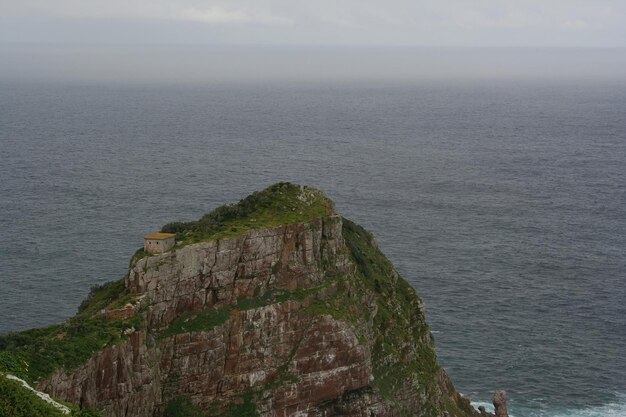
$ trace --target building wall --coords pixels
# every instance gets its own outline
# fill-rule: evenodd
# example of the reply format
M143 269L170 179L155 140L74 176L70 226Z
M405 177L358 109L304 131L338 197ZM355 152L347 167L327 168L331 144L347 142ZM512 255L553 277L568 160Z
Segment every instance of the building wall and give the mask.
M172 237L167 239L144 239L144 251L151 253L161 253L166 252L173 247L176 239Z

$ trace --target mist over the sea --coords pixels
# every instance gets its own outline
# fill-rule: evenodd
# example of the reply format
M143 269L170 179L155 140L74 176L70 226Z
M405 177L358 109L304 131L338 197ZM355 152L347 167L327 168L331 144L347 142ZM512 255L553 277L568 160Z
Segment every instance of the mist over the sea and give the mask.
M195 85L218 82L276 82L337 81L346 82L365 81L422 82L428 80L463 80L472 79L513 81L523 79L548 80L592 80L596 82L625 80L626 48L467 48L451 47L445 48L398 46L394 47L336 46L207 46L176 45L168 46L134 45L122 46L84 45L0 44L0 79L11 81L44 81L86 83Z

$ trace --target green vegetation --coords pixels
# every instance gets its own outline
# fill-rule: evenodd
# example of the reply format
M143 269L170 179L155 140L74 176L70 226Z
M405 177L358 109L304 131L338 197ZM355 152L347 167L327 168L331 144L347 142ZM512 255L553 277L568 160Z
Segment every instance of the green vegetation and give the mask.
M403 396L407 387L419 392L423 406L422 415L442 415L444 409L452 416L463 416L469 404L442 396L437 377L440 370L429 330L425 322L420 300L412 287L398 275L393 266L377 247L372 235L360 226L343 219L343 235L347 246L346 251L356 266L356 272L345 275L337 274L332 258L320 261L318 265L327 277L316 287L289 290L269 289L260 284L249 292L253 294L226 306L183 313L155 336L161 339L188 332L209 331L226 323L235 311L244 311L287 301L300 301L301 312L310 326L323 314L351 324L360 342L372 349L373 386L388 403L395 405L398 415L410 415L415 410L407 410ZM16 392L13 382L2 378L1 372L11 373L33 384L60 368L75 369L105 347L125 340L125 331L131 328L141 329L144 325L142 314L137 314L127 319L111 319L100 313L105 309L121 308L137 296L125 290L124 279L94 287L77 311L77 315L61 324L15 333L0 335L0 416L58 416L60 412L44 403L39 405L30 391ZM204 216L199 221L171 223L163 227L162 232L176 233L178 241L183 244L235 236L257 228L308 222L332 213L332 203L317 190L287 183L279 183L241 200L238 204L223 206ZM175 398L166 405L165 412L166 417L259 417L254 400L285 384L300 381L288 371L303 340L299 340L266 384L246 391L233 402L217 400L206 413L188 397ZM73 417L100 417L96 410L73 410ZM140 249L131 258L131 265L149 254ZM279 263L272 266L272 273L277 274L283 266Z
M232 403L224 417L260 417L255 404L253 400L254 395L252 389L247 389L243 395L243 401L239 403Z
M431 337L422 312L420 300L412 287L398 275L393 266L377 247L371 234L361 227L344 219L343 233L350 254L357 268L356 274L349 276L338 275L329 277L319 286L307 289L299 288L292 291L269 291L262 294L260 288L255 289L253 297L240 299L235 305L184 315L172 323L161 336L167 336L186 331L209 330L226 322L234 310L246 310L289 300L308 300L305 307L312 317L327 313L337 319L352 323L361 343L372 343L374 385L385 399L398 406L401 415L412 412L401 407L402 399L395 397L407 386L413 386L425 400L424 405L432 415L438 415L442 409L452 411L455 416L458 408L455 402L441 403L437 378L438 366ZM286 373L291 357L284 368L279 369L279 377L264 388L271 390L289 381L297 381L297 377ZM247 415L245 405L253 406L252 396L250 401L232 405L227 415ZM372 316L372 309L376 309L371 333L366 333Z
M159 337L164 338L185 332L210 331L214 328L223 324L231 317L231 313L235 310L244 311L269 305L294 300L303 300L308 297L319 294L321 290L329 287L333 281L339 279L338 277L330 277L323 282L319 286L308 288L301 288L291 291L280 291L270 290L259 296L260 290L255 289L256 296L250 297L246 297L239 299L235 305L227 305L217 309L211 308L198 311L192 311L184 313L174 321L169 324L169 326L160 333Z
M351 256L357 268L356 274L349 276L331 276L317 287L283 292L269 291L262 294L260 288L255 289L253 297L240 299L235 305L184 315L172 323L161 336L167 336L186 331L209 330L226 322L234 310L247 310L290 300L308 300L305 307L312 317L327 313L337 319L352 323L361 343L372 343L374 385L385 399L397 405L401 415L412 412L402 408L402 399L396 397L403 387L411 386L420 393L429 414L438 415L443 408L457 414L458 408L455 402L441 403L436 399L440 398L437 376L439 370L430 333L424 319L420 300L412 287L398 275L390 262L378 249L371 234L356 224L344 219L343 233ZM248 400L231 405L225 416L255 416L253 393L248 393ZM289 381L298 381L296 377L285 372L293 358L289 358L278 373L279 377L264 388L271 390ZM371 309L375 309L372 333L366 334L372 315ZM222 416L225 408L220 407Z
M205 215L197 221L171 223L164 226L161 232L175 233L177 240L186 243L217 239L236 236L254 229L264 227L273 227L286 224L303 223L328 215L332 209L332 201L326 198L319 190L289 183L277 183L261 191L253 193L236 204L222 206Z
M414 289L398 275L393 266L377 247L373 237L368 231L348 220L343 219L343 235L357 268L357 278L353 284L352 292L361 298L366 294L374 295L377 311L373 324L374 328L373 361L374 384L384 398L396 404L395 394L401 392L400 387L410 384L420 391L424 398L436 399L438 394L437 379L438 365L430 333L420 306L420 300ZM435 400L425 402L425 406L434 407L424 415L441 415ZM411 349L415 346L419 347L415 353ZM342 303L350 303L343 297Z
M178 397L168 403L165 412L165 417L205 417L205 414L200 407L192 403L188 397Z
M307 306L307 310L314 315L329 315L338 320L344 321L352 324L360 339L365 336L358 332L365 330L367 322L369 318L369 312L363 302L365 291L355 281L353 277L338 276L332 287L325 291L323 296L317 297Z
M129 263L129 268L130 268L139 260L143 258L151 255L150 253L145 251L143 247L139 249L133 254Z
M275 296L275 292L272 290L266 292L260 296L261 288L256 286L253 297L245 297L241 298L237 301L236 308L241 311L248 310L265 306L274 303Z
M215 416L228 417L260 417L255 405L254 400L255 392L250 388L244 391L243 395L239 400L219 406L218 402L214 402L208 412L205 413L199 406L194 404L188 397L178 397L169 402L165 411L165 417L211 417ZM222 409L221 413L218 408Z
M124 331L132 327L141 328L144 322L139 315L123 320L108 319L99 313L103 309L113 303L117 304L120 300L130 300L131 295L125 292L123 279L110 283L93 287L89 295L79 308L77 315L63 323L42 328L0 335L0 372L11 373L32 383L62 367L69 370L78 367L86 361L96 352L100 351L106 346L121 342L125 338Z
M39 398L31 391L26 389L17 381L7 379L0 373L0 416L13 417L64 417L68 416L50 405Z
M230 317L232 306L225 306L225 307L218 309L211 308L195 312L188 312L184 313L170 324L160 335L161 338L169 337L181 333L189 332L208 331L212 330L215 327L224 324Z
M102 309L106 307L110 307L113 302L117 305L123 305L132 299L133 294L128 293L124 285L124 279L120 279L120 280L108 282L101 285L94 285L89 292L89 294L83 301L78 308L78 314L81 315L91 316L97 313Z
M277 371L277 375L276 379L265 384L261 391L264 389L269 390L273 390L282 386L289 383L296 383L300 380L297 376L288 373L290 366L296 356L297 352L301 345L304 337L304 332L303 334L292 348L289 355L283 363L278 367ZM309 328L312 323L312 320L308 325Z
M0 416L5 417L64 417L68 416L41 399L33 392L23 387L20 382L6 378L0 372ZM80 410L70 405L71 413L71 417L102 417L98 411L91 409L84 409Z
M22 379L26 379L27 375L24 370L28 368L28 364L18 358L14 354L4 351L0 351L0 371L16 376Z
M323 290L331 286L333 283L344 278L340 276L326 278L319 286L308 288L297 288L292 291L280 291L270 290L259 296L260 289L255 288L255 292L256 296L240 298L235 305L227 305L220 308L209 308L198 311L188 311L169 324L159 335L160 338L170 337L180 333L195 332L203 331L208 332L225 323L230 317L233 310L245 311L278 303L283 303L287 301L303 300L311 296L318 295Z

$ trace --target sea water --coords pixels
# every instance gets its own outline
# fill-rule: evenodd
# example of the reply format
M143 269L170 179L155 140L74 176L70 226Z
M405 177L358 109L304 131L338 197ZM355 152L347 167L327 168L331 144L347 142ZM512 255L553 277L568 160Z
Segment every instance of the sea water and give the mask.
M32 79L0 78L0 333L59 322L71 316L91 286L123 277L133 251L142 245L142 236L171 221L195 219L219 205L235 201L274 182L287 181L317 186L335 201L340 213L374 231L384 252L423 298L440 359L460 391L478 403L488 403L495 388L508 390L512 417L567 417L626 416L626 83L620 80L515 78L503 79L308 80L296 81L197 82L183 84L133 83Z

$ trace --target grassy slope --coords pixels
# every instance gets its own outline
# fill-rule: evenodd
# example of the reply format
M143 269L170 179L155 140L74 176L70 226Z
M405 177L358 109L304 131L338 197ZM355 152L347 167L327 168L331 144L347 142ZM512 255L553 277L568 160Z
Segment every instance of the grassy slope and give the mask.
M329 214L333 209L332 201L327 198L317 189L286 183L277 183L261 191L253 193L236 204L222 206L205 215L198 221L169 223L162 228L163 232L173 233L177 234L177 240L186 243L236 236L258 228L264 228L297 223L304 223Z
M235 237L258 228L267 228L290 224L303 223L325 216L333 212L333 202L320 191L315 188L288 183L277 183L265 189L254 193L234 204L228 204L217 208L196 221L169 223L162 227L161 232L176 234L177 247L199 242ZM131 267L138 260L150 255L141 248L133 256L130 263Z
M67 416L49 404L40 399L32 392L24 388L18 381L10 380L0 374L0 416L5 417L56 417Z
M439 392L436 381L436 376L439 369L430 333L420 306L421 302L414 289L403 279L397 273L390 262L378 249L371 234L351 221L344 219L343 235L357 268L357 273L353 284L358 298L369 297L377 308L373 323L373 360L374 385L385 399L397 404L404 413L408 414L415 410L403 410L398 401L402 394L401 387L409 385L428 400L424 405L423 415L440 415L440 405L438 401Z
M341 294L340 301L343 305L351 303L345 299L353 296L355 304L365 297L375 300L377 312L373 322L373 356L372 360L374 379L373 384L385 399L397 404L402 415L416 415L417 410L405 409L398 403L403 394L399 388L407 385L419 393L421 398L425 400L419 412L421 416L441 415L444 410L454 417L473 415L474 411L467 400L461 399L459 403L450 400L442 391L437 378L440 367L437 361L432 338L421 307L422 302L413 288L396 271L391 263L378 248L372 235L360 226L344 218L343 225L344 238L357 268L357 273L350 294Z
M80 306L77 315L63 323L21 332L0 335L0 371L11 373L33 384L41 378L49 375L60 367L72 369L83 363L96 352L106 346L118 343L124 339L122 331L131 327L140 328L143 320L138 316L123 320L110 320L99 314L100 310L108 306L118 304L128 296L125 290L123 279L93 288L89 296Z
M20 382L6 378L0 372L0 417L68 417L68 415L63 413L51 405L39 398L36 394L22 386ZM65 404L69 406L71 413L70 417L101 417L100 413L92 409L80 409L70 404Z

